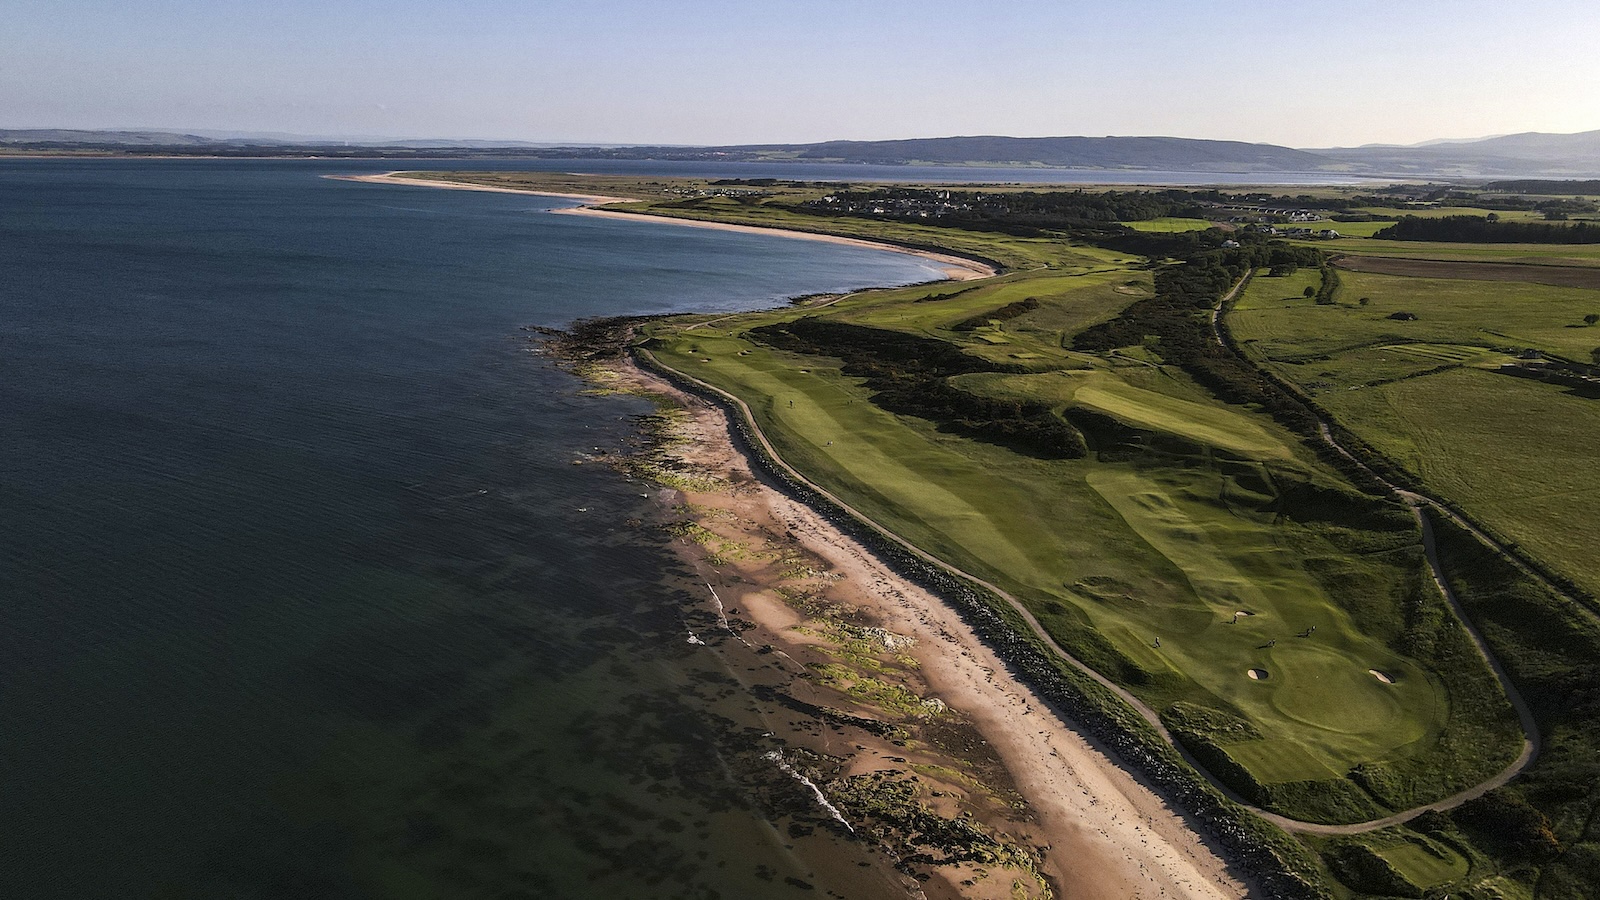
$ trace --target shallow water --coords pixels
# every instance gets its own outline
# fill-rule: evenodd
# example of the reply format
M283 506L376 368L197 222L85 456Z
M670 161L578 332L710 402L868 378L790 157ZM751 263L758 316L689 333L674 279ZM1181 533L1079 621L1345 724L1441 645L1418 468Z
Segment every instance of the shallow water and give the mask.
M578 316L768 306L789 295L938 277L925 263L903 255L782 238L548 214L558 200L328 181L322 173L387 170L389 164L259 161L24 160L0 162L0 761L0 897L593 897L892 896L812 797L769 759L778 722L745 689L768 675L739 648L690 644L687 631L708 614L691 574L666 549L647 491L592 458L627 447L646 404L630 398L584 396L574 379L534 352L523 324L562 326Z

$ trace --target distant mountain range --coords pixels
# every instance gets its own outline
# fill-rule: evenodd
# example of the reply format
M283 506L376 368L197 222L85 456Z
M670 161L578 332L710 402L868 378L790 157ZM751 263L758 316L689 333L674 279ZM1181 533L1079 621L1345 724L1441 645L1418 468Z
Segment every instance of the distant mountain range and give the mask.
M1296 149L1268 144L1166 137L1017 137L988 136L705 147L663 146L557 145L510 141L427 139L349 141L276 135L217 136L163 131L102 131L59 129L0 129L0 148L18 151L201 155L259 155L418 158L594 158L750 161L801 160L851 163L1047 167L1099 170L1241 173L1331 173L1409 177L1600 177L1600 130L1574 134L1525 133L1465 141L1438 141L1410 146L1372 145L1352 148Z
M1380 147L1338 148L1307 151L1353 167L1351 171L1371 171L1397 175L1480 176L1575 176L1592 177L1600 173L1600 130L1574 134L1522 133L1461 142L1436 142L1408 147Z

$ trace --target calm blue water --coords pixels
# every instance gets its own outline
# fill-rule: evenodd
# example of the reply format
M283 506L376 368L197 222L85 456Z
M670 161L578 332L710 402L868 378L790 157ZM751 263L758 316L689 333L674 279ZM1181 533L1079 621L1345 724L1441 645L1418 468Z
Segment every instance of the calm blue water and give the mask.
M765 712L750 700L730 656L685 643L701 600L650 522L655 505L612 469L573 461L632 440L641 401L583 396L576 381L532 352L523 324L564 325L579 316L769 305L794 294L937 277L908 256L772 237L548 214L556 200L358 184L318 176L391 167L314 161L0 161L0 897L819 897L786 877L855 897L885 896L887 883L853 875L865 852L822 831L801 840L776 827L808 814L759 756L772 745Z

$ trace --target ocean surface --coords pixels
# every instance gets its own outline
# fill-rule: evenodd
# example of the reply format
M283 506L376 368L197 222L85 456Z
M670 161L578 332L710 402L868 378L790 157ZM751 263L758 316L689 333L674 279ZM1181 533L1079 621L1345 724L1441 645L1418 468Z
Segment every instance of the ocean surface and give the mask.
M690 629L712 630L702 586L669 549L657 496L602 461L637 440L642 400L582 394L582 384L539 354L526 325L563 326L582 316L760 307L794 295L939 277L906 254L676 226L549 214L561 200L350 183L321 175L394 169L393 162L81 160L6 160L0 172L0 898L560 898L893 896L892 887L773 758L781 716L751 697L762 667L733 647L691 644Z

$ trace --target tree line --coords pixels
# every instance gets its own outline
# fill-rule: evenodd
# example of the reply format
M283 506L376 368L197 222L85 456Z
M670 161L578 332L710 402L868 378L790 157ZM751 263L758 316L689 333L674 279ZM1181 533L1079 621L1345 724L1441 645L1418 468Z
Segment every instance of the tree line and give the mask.
M1581 222L1573 224L1557 224L1541 222L1504 222L1476 216L1447 216L1436 218L1406 216L1394 224L1377 232L1373 237L1387 240L1477 243L1600 244L1600 224Z

